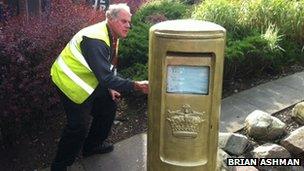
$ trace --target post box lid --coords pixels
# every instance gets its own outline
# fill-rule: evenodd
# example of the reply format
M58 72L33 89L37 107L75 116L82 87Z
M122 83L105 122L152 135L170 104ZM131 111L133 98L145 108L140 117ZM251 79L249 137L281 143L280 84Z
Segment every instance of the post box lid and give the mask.
M211 22L189 19L183 19L179 20L170 20L166 21L156 24L150 28L150 32L154 31L156 36L162 37L173 38L181 38L202 39L208 39L221 38L225 37L226 31L223 27L217 24Z

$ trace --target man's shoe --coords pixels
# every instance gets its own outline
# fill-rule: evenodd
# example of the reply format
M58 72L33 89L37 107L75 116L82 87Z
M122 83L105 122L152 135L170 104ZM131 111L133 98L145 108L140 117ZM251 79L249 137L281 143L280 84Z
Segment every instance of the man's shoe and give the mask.
M82 153L84 157L86 157L96 154L102 154L112 152L114 149L114 145L106 142L103 142L102 145L100 145L91 149L92 150L83 150L83 152Z

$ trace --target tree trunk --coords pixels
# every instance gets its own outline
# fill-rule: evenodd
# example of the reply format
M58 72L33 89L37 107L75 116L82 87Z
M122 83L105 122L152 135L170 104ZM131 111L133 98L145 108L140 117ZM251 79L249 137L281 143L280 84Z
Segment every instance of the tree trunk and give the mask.
M50 16L51 10L51 2L52 4L51 0L42 0L42 8L43 16L44 16L48 18Z

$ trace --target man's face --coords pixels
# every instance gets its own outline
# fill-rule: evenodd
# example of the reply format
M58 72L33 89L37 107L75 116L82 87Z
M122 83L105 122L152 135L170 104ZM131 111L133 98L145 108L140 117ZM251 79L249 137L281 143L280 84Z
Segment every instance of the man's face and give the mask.
M111 28L116 35L121 38L125 38L126 37L131 26L131 14L124 10L123 10L118 13L118 17L115 19L108 20Z

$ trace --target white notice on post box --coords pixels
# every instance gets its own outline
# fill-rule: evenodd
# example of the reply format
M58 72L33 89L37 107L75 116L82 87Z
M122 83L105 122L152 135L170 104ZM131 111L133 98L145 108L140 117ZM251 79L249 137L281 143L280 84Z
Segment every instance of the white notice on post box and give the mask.
M195 94L201 94L206 95L208 94L209 86L209 70L210 70L208 66L168 66L167 71L167 92L170 93L174 93Z

